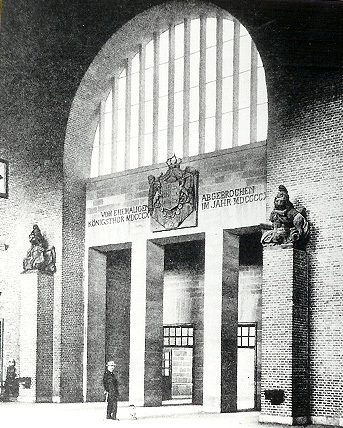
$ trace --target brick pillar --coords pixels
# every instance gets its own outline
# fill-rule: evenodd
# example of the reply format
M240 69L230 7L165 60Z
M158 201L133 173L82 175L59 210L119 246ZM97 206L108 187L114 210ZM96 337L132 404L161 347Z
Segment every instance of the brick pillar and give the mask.
M285 248L279 246L264 247L263 256L262 320L262 368L261 391L261 407L260 422L280 423L294 425L307 423L309 416L309 378L308 355L308 295L307 254L303 251L294 249L292 245Z
M19 394L18 401L31 402L51 402L53 393L53 313L54 291L54 276L36 271L26 272L21 277L20 323L20 378L30 378L31 384L29 388L24 388L21 384Z
M89 247L88 260L88 308L87 331L87 382L86 401L102 401L104 398L104 389L102 383L102 378L104 373L105 363L105 338L106 316L106 255Z
M163 292L164 270L164 247L149 241L147 243L147 260L146 283L146 316L145 339L145 362L144 385L144 404L147 406L160 406L162 403L162 363L163 341Z

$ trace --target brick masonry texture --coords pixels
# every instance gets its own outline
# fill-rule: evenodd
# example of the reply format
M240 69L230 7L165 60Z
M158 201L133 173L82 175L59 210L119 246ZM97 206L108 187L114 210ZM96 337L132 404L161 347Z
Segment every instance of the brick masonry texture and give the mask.
M117 0L102 2L84 1L81 8L76 0L61 2L51 7L41 0L3 0L1 4L0 71L0 156L10 161L9 198L0 200L1 240L10 246L0 254L0 288L3 305L0 316L4 318L4 360L19 358L20 276L22 261L29 246L28 237L33 223L37 223L57 252L57 271L54 277L54 340L53 347L54 369L54 394L65 401L82 400L83 306L85 188L85 179L89 176L91 145L95 127L98 102L107 91L111 73L98 78L99 63L92 70L83 91L77 90L89 66L106 41L120 28L137 14L161 2L134 0L125 4ZM308 247L310 296L310 368L311 416L335 419L343 416L341 393L343 389L342 364L342 323L343 303L341 296L343 277L342 243L343 227L341 208L343 147L342 138L343 67L342 44L343 14L340 2L245 0L213 0L213 4L224 8L243 23L254 39L265 67L269 101L269 125L267 145L267 205L269 214L277 187L281 182L288 188L292 201L307 208L311 227L311 239ZM226 170L224 164L222 172L216 177L218 185Z

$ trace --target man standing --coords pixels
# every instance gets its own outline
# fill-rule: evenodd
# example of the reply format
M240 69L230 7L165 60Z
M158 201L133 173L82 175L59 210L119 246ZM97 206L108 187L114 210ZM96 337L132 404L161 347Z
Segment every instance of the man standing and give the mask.
M114 373L115 364L114 361L108 361L106 369L104 374L103 381L104 388L107 396L107 419L119 420L116 417L117 412L118 390L118 382Z

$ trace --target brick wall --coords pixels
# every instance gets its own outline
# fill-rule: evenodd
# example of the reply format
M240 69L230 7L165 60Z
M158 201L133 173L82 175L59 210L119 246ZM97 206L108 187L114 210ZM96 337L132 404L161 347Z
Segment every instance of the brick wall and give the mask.
M271 207L278 185L283 184L287 187L292 201L307 208L311 229L311 238L308 246L309 258L310 302L310 356L311 378L311 413L313 417L336 417L343 414L341 395L343 380L341 375L342 347L342 324L343 302L340 297L343 274L342 243L343 233L341 206L340 200L343 188L342 173L343 152L341 115L343 95L343 86L339 71L319 69L298 70L289 66L270 78L270 123L268 143L267 176L268 212ZM279 82L284 82L281 89ZM318 422L326 422L323 418Z

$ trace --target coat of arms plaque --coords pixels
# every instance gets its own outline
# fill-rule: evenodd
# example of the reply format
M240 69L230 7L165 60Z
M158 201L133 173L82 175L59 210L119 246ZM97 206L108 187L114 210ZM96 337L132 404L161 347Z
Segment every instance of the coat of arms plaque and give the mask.
M188 227L193 227L197 226L198 190L198 171L188 165L184 170L180 168L181 160L174 155L166 161L168 167L167 171L158 177L151 175L148 178L150 186L149 191L148 205L151 221L151 228L153 232L158 231Z

